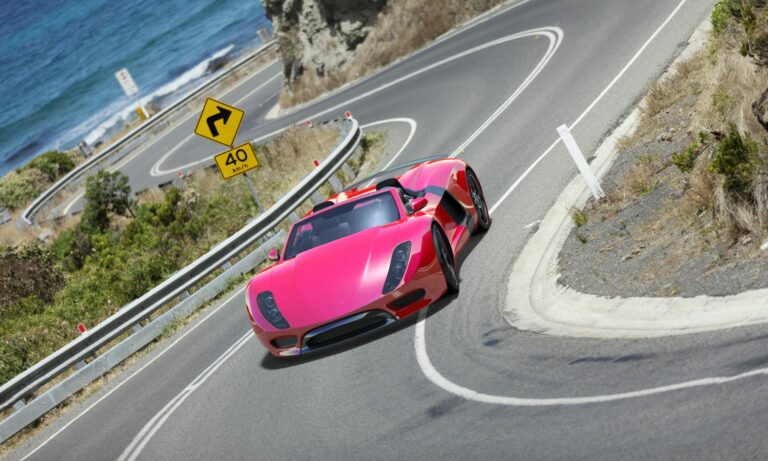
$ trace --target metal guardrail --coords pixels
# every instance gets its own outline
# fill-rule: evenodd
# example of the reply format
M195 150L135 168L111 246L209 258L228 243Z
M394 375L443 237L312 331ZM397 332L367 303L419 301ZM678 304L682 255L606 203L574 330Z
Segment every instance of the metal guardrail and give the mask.
M9 433L7 422L15 415L43 398L39 397L29 403L24 401L38 389L82 362L129 330L137 326L143 321L219 268L230 268L230 260L267 235L273 228L286 219L303 203L311 197L326 182L333 183L334 176L345 164L357 147L363 134L355 119L339 120L341 126L340 143L316 168L275 204L236 233L147 293L125 306L85 334L55 352L0 387L0 411L13 406L19 410L0 423L0 439ZM28 422L33 421L70 395L56 395L56 402L41 406L47 408ZM9 437L25 426L21 426L10 432Z
M132 130L114 144L98 154L92 156L60 179L49 188L38 196L21 214L20 218L27 225L32 225L35 216L46 203L54 196L93 167L111 156L116 152L140 136L145 134L186 103L199 96L212 86L217 84L229 76L233 72L243 67L275 46L276 41L272 40L234 64L219 75L198 87L188 94L153 116L145 123Z

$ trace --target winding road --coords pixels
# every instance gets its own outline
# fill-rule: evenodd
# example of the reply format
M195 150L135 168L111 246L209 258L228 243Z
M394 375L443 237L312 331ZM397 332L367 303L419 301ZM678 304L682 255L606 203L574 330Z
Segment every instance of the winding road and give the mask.
M209 310L88 399L17 448L8 459L50 460L450 459L765 459L768 454L767 376L750 372L768 365L768 330L761 325L705 333L648 339L591 339L551 336L513 329L502 316L510 268L532 231L524 226L541 219L577 170L562 145L557 143L556 127L567 122L585 152L593 151L679 51L713 6L712 0L521 0L479 19L372 77L287 116L266 121L280 85L279 64L273 63L220 98L247 111L238 140L266 137L291 124L308 119L323 120L350 110L363 125L377 124L389 133L386 164L442 153L461 156L471 164L481 179L495 220L491 231L473 241L461 260L461 291L385 332L343 348L295 362L272 359L253 337L244 312L242 289ZM135 184L167 181L177 171L198 167L220 147L192 135L193 116L120 164Z

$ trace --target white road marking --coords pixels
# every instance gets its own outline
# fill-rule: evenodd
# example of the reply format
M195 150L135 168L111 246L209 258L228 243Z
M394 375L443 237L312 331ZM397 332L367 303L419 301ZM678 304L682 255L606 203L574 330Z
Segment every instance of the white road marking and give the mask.
M410 143L417 129L417 122L411 118L406 118L395 118L377 121L361 126L361 128L366 128L382 124L391 123L404 123L408 124L410 128L410 132L406 140L397 152L381 170L386 170L400 155Z
M160 158L153 166L150 172L150 175L155 177L164 175L178 171L185 170L205 162L211 162L211 158L205 158L183 165L173 167L167 170L162 170L161 165L185 144L195 136L195 133L190 134L177 144ZM273 76L236 101L231 104L236 105L248 98L261 89L282 75L281 72Z
M538 226L541 224L542 220L537 220L524 226L523 227L522 229L524 230L528 230Z
M544 35L549 39L549 45L547 51L544 56L534 69L523 82L494 112L472 135L456 148L450 157L455 157L463 153L466 147L488 128L492 122L496 120L533 81L545 67L558 48L563 39L563 32L560 28L554 27L537 34L535 36Z
M139 432L119 457L117 461L135 461L152 438L168 419L194 391L207 381L216 371L223 364L254 336L250 330L237 341L189 384L186 388L160 410Z
M75 196L75 197L66 207L63 211L62 214L63 216L67 216L69 215L71 210L77 202L83 198L85 194L86 193L82 192Z
M452 382L439 373L432 364L426 352L425 327L427 310L419 312L419 319L415 327L415 349L418 363L425 376L434 384L444 390L465 399L485 403L510 406L520 406L524 407L578 405L600 403L654 395L681 390L707 386L720 385L752 377L768 375L768 368L762 368L731 376L721 377L710 377L674 384L628 392L584 397L538 398L525 398L491 395L475 391Z
M470 49L429 65L404 76L386 83L374 89L368 91L324 110L305 117L305 119L315 119L322 116L337 110L343 107L380 92L433 69L469 55L522 38L544 35L551 39L552 36L562 37L563 33L559 27L542 27L503 37L486 43ZM274 136L288 129L290 127L285 127L264 135L252 141L257 142Z
M215 308L169 345L137 370L93 403L58 430L49 437L33 450L22 458L21 461L25 461L27 459L47 444L53 439L87 413L102 401L108 397L146 368L152 364L186 337L222 308L230 303L236 296L240 296L246 287L244 286L236 291L225 301Z
M617 82L623 76L650 44L673 18L685 4L687 0L681 0L680 2L672 12L644 43L627 63L605 88L590 104L569 127L571 130L576 127ZM560 139L558 138L545 150L505 192L502 196L491 208L489 212L492 214L509 196L530 173L559 143Z

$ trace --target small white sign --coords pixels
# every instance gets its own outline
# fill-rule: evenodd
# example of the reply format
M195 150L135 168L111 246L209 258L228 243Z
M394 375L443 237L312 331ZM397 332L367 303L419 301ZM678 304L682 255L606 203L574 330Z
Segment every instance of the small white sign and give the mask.
M114 73L119 83L126 95L130 97L137 93L139 89L132 77L127 68L123 68Z

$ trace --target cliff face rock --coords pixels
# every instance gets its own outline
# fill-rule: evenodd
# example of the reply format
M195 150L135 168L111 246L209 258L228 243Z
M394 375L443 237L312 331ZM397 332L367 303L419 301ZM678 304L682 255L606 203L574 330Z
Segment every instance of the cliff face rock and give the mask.
M272 21L278 46L284 63L284 74L289 85L293 82L305 71L313 71L321 76L345 63L354 53L359 44L366 38L377 15L386 6L387 0L263 0L267 17Z

